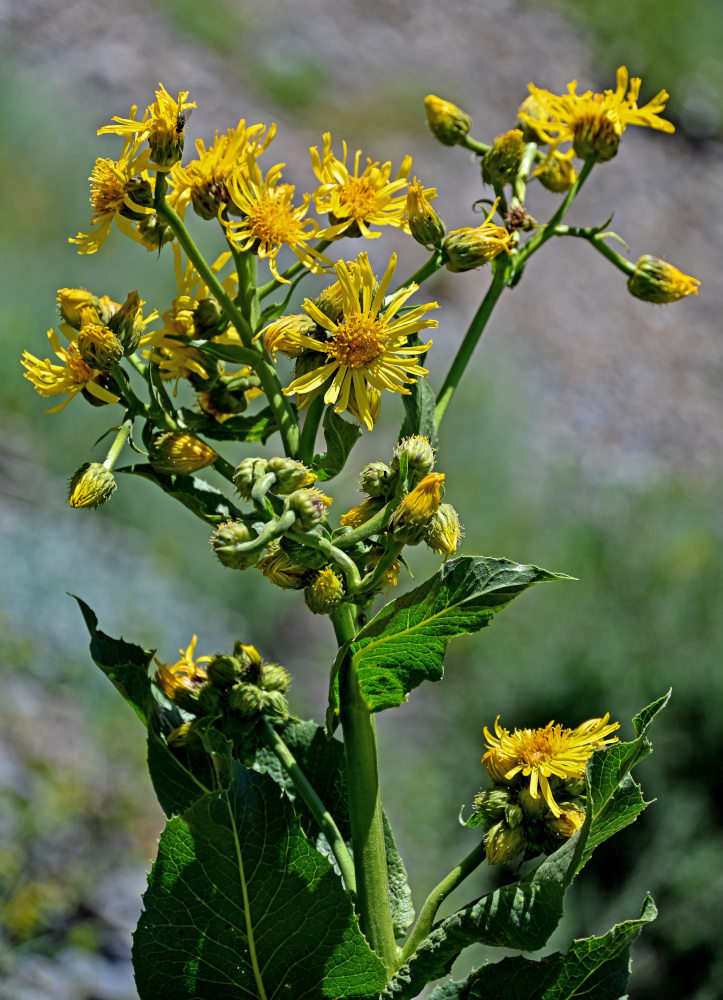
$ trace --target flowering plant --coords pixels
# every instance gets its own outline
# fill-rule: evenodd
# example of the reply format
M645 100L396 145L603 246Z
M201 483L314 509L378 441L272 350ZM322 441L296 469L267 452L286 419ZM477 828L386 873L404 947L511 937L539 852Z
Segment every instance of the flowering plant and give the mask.
M483 223L449 231L432 204L437 192L414 177L409 156L399 166L335 154L330 134L310 154L318 188L298 198L277 164L260 168L276 132L273 125L238 123L182 165L186 121L194 105L182 91L175 100L162 86L140 120L135 109L98 131L124 137L119 160L98 159L91 175L91 230L72 239L82 254L96 253L114 228L174 266L178 293L164 312L148 311L136 290L121 303L84 289L60 289L61 334L48 331L57 362L23 353L26 376L42 396L61 399L54 412L79 395L92 405L122 407L105 460L84 462L71 478L68 501L73 508L96 509L117 489L113 469L126 446L142 457L117 471L149 480L210 526L212 552L231 571L256 570L281 589L300 590L311 613L328 616L336 638L325 726L295 718L289 707L290 673L243 639L227 652L197 656L195 634L174 664L100 630L92 609L80 599L93 657L146 727L150 777L167 818L134 940L134 966L141 1000L169 995L206 1000L248 997L413 998L430 982L445 978L462 949L475 942L525 953L542 949L560 920L565 893L598 845L634 820L647 804L629 771L651 750L646 733L667 695L636 715L632 740L620 742L608 714L568 728L553 721L537 729L486 728L483 764L489 779L465 822L473 849L431 892L418 913L380 796L374 714L401 705L422 682L441 680L446 646L455 636L478 632L531 585L569 577L499 557L456 555L463 532L435 454L438 430L498 298L520 280L528 260L554 237L581 238L626 275L629 292L647 302L670 303L698 291L698 282L651 255L631 263L609 243L623 240L604 226L572 227L563 218L595 165L613 159L628 124L673 131L662 116L667 93L638 108L639 81L620 68L615 91L557 96L532 85L515 127L487 145L471 137L471 118L455 105L430 94L425 102L430 129L439 141L472 151L493 194ZM656 909L648 897L639 916L535 962L519 954L436 986L433 999L621 996L629 973L629 947ZM435 351L419 335L438 325L435 303L418 298L419 286L443 266L454 273L485 267L492 279L437 393L428 378ZM327 485L345 468L362 433L372 431L388 394L401 396L404 414L397 442L360 470L362 502L335 519ZM396 255L376 268L369 251L331 259L342 239L374 239L383 225L416 242L426 257L415 274L395 283ZM437 914L446 897L483 863L509 866L509 881L442 919ZM423 543L444 560L434 575L372 613L373 602L396 587L407 566L406 550ZM212 264L201 254L185 222L188 209L217 228L223 251ZM562 197L550 220L540 224L527 209L528 187L536 182ZM289 313L292 294L311 275L325 276L325 286ZM278 355L293 360L293 375L286 379ZM239 444L244 448L234 462L221 453ZM258 261L267 263L269 279L258 282ZM220 487L198 473L214 468Z

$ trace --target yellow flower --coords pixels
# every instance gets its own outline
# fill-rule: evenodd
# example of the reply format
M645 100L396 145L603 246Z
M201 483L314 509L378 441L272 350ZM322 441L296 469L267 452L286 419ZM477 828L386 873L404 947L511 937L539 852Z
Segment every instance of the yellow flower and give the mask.
M406 533L409 529L426 528L438 512L441 501L441 488L445 481L445 474L432 472L424 476L422 480L407 494L403 497L390 519L389 530L397 535L401 532Z
M370 497L365 500L359 505L354 507L341 516L339 524L343 527L357 528L366 522L385 506L386 502L384 497Z
M240 119L237 127L220 136L216 133L213 144L207 149L202 139L195 140L198 158L183 166L178 163L171 170L169 180L173 189L168 198L169 203L183 217L189 201L196 213L205 219L215 218L220 208L230 202L228 179L236 164L243 166L249 156L256 158L269 146L275 135L276 126L259 124L247 127L244 119Z
M108 500L116 489L116 485L112 472L103 464L94 462L83 464L73 475L70 480L67 501L71 507L80 509L97 508Z
M366 167L359 174L361 149L356 152L352 174L346 166L347 144L343 142L343 156L341 160L332 153L330 133L324 133L322 155L315 146L310 148L313 170L321 184L313 195L318 213L329 213L334 235L375 237L381 234L369 231L369 224L383 225L388 224L410 232L405 217L407 180L411 167L411 156L405 156L395 179L391 181L391 162L380 164L368 158Z
M319 231L316 221L305 218L312 196L304 194L302 206L293 206L294 185L280 183L282 164L274 165L263 178L254 155L248 155L236 167L228 179L228 189L234 204L242 214L241 220L222 220L228 238L235 248L244 251L252 251L261 259L268 259L269 267L276 280L288 283L279 273L277 267L277 256L282 247L287 246L303 265L314 273L322 273L331 264L322 254L309 246L309 240L316 238L324 239L329 235L328 231Z
M162 663L154 657L158 669L155 674L155 682L172 702L186 694L195 692L207 679L207 672L204 664L210 662L211 656L194 657L197 640L197 636L193 635L192 639L187 648L179 650L180 658L174 665Z
M453 272L463 272L481 266L495 258L504 251L509 254L516 235L491 221L499 203L499 197L494 203L483 223L477 227L451 231L443 242L447 269Z
M115 116L112 120L117 124L104 126L98 130L98 134L109 133L119 134L134 142L136 147L147 139L149 143L151 159L156 167L169 168L182 156L185 125L191 109L196 108L196 102L188 102L188 91L179 92L178 97L175 101L160 82L159 88L156 92L156 101L146 109L143 117L140 121L135 118L137 107L132 106L129 118L122 118Z
M628 280L628 290L636 297L644 301L662 304L674 302L690 294L698 294L699 280L684 274L666 261L650 255L643 255L637 262L634 272Z
M570 156L564 156L553 148L540 166L533 172L532 176L537 178L545 188L555 193L562 193L570 189L577 179L577 173L572 165Z
M424 328L436 326L436 321L424 318L429 310L438 307L434 302L412 308L400 316L396 315L418 287L412 284L395 292L385 306L385 296L396 266L396 255L392 255L384 277L378 286L366 254L360 254L357 268L352 268L341 260L334 267L343 293L343 312L337 320L332 320L307 298L302 307L328 335L325 342L300 334L296 337L298 343L309 351L327 355L325 363L298 377L284 390L286 394L297 393L299 406L305 406L322 392L326 403L334 404L337 412L348 410L371 430L374 425L382 389L409 395L408 385L428 373L417 361L430 345L408 345L408 337Z
M421 183L415 178L413 183L409 185L405 207L407 221L411 234L416 241L424 245L431 245L437 243L444 237L446 230L444 222L432 206L430 200L436 197L436 189L425 189Z
M71 341L67 349L60 346L59 338L54 330L47 330L52 349L62 364L53 363L50 359L40 360L26 350L22 356L22 364L26 369L24 376L29 379L38 393L45 398L63 394L68 397L64 402L46 411L50 413L63 409L77 393L83 391L103 403L116 403L120 398L102 385L101 372L87 364L81 356L76 343Z
M498 717L495 723L495 737L484 727L487 750L481 760L495 781L510 781L518 774L530 778L529 792L533 799L539 797L538 786L549 809L556 818L561 816L563 811L553 798L550 779L584 778L587 761L594 751L617 741L617 737L609 737L619 727L619 723L609 723L609 713L602 718L588 720L573 730L551 722L544 728L509 731L500 726Z
M183 432L169 432L159 434L153 438L149 448L149 459L154 468L161 473L187 475L213 464L218 457L218 453L193 435Z
M621 136L628 125L636 125L654 128L669 133L674 132L674 125L659 116L670 96L664 89L640 109L637 102L641 84L640 78L628 78L628 69L622 65L617 72L616 89L597 94L590 91L577 95L577 81L568 84L568 94L557 95L530 84L528 88L537 108L538 117L520 108L519 116L525 124L535 131L541 140L556 147L563 142L570 141L577 156L584 159L595 153L600 161L610 160L616 153Z
M344 585L331 566L327 565L317 572L305 589L304 594L305 602L313 614L330 614L341 602L344 595Z
M88 254L96 252L108 236L114 221L125 235L137 242L142 242L142 238L132 223L153 213L152 204L153 194L147 170L148 151L138 154L135 146L127 142L119 160L100 158L96 160L90 178L91 230L87 233L79 233L74 237L69 238L69 242L77 244L79 253Z
M266 555L256 565L263 575L277 586L283 589L300 589L304 587L310 575L310 570L292 559L278 544L274 543L269 547Z

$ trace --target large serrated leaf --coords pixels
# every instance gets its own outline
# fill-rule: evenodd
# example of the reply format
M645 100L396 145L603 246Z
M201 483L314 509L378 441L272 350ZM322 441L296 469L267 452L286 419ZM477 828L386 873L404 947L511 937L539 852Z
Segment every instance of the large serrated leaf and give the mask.
M98 622L97 617L90 607L81 599L72 595L77 602L91 637L90 652L93 660L145 724L149 716L152 705L151 683L148 674L148 668L154 652L143 649L122 639L114 639L97 628Z
M338 658L337 672L346 657L351 658L356 669L362 695L370 711L377 711L402 704L410 691L426 680L437 681L443 676L443 662L447 644L453 637L477 631L490 624L493 616L534 583L572 578L528 565L522 565L503 558L479 557L461 557L445 563L437 573L414 590L385 606L359 633ZM338 683L332 684L331 709L336 714L338 707Z
M360 427L345 420L336 413L330 405L325 411L322 424L327 452L314 456L312 467L320 481L326 481L334 477L342 470L353 447L360 437L362 432Z
M179 1000L270 1000L279 996L299 1000L376 997L384 986L385 968L363 938L350 902L330 864L313 847L303 833L285 796L269 776L248 771L234 762L230 787L203 796L184 816L170 819L161 837L132 951L140 1000L171 996Z
M615 925L605 935L574 940L566 954L555 953L537 961L516 957L506 958L499 962L485 965L471 973L464 981L441 984L433 990L430 1000L623 1000L630 972L630 948L644 926L656 918L657 912L650 896L644 900L640 918Z
M129 466L118 468L118 472L139 476L155 483L164 491L211 525L215 525L231 518L242 520L249 520L222 492L197 476L189 475L168 475L159 473L148 463L139 463Z
M264 442L278 429L271 407L266 407L254 415L237 414L221 422L206 414L183 408L180 412L187 428L194 433L213 440L229 440L243 442Z

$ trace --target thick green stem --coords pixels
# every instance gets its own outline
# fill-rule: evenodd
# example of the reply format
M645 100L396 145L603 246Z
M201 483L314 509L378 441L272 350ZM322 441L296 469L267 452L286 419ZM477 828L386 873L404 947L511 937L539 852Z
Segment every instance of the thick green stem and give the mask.
M343 728L353 850L357 884L358 906L361 928L373 950L378 954L391 976L397 964L397 951L391 917L388 880L380 794L374 721L362 697L355 668L349 660L340 677L340 715ZM330 617L340 646L354 638L355 633L352 607L347 604L339 607Z
M508 268L508 261L497 258L492 265L494 273L492 282L470 325L462 343L455 357L438 396L435 411L435 429L438 430L452 397L482 334L493 309L507 282Z
M110 471L113 467L123 448L130 434L133 422L131 418L124 421L118 431L104 462L102 463L104 467Z
M481 157L490 149L489 145L480 142L467 135L458 144L470 150Z
M518 171L513 181L513 197L511 201L511 208L519 207L524 205L526 194L526 190L530 169L536 158L538 151L536 143L531 142L525 144L523 154Z
M199 274L217 300L227 318L238 332L245 346L256 354L253 366L259 376L265 394L277 420L286 455L296 457L299 441L299 429L295 414L284 394L273 364L259 341L253 341L254 331L250 323L222 286L217 277L196 246L180 218L165 200L166 178L159 172L156 177L155 209L171 229ZM239 274L239 281L244 280L244 275Z
M422 942L432 930L436 914L442 902L485 858L485 844L483 838L476 847L431 891L424 904L416 923L404 945L401 956L401 965L408 961Z
M296 790L310 810L330 846L341 872L347 892L354 899L356 895L356 878L353 862L343 838L334 820L315 790L306 777L286 744L264 716L261 720L261 732L268 745L276 755L292 781Z
M314 398L307 410L301 434L299 448L299 459L308 465L313 460L316 438L320 422L326 405L322 394Z

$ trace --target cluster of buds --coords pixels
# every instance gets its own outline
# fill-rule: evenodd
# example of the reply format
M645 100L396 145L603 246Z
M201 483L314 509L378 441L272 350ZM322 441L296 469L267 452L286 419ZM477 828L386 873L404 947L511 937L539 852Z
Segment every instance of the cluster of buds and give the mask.
M195 636L194 641L178 663L172 666L159 663L155 678L156 683L173 703L196 718L233 718L237 720L254 721L261 715L284 719L288 717L287 693L291 684L291 677L280 664L264 662L254 646L236 642L232 653L194 658ZM193 720L169 736L169 743L181 743L193 734Z
M552 814L543 796L533 797L527 785L506 782L480 792L474 800L474 812L467 822L468 826L481 827L485 833L485 849L487 862L491 865L503 863L510 864L542 854L550 854L582 827L585 817L586 791L584 778L568 778L564 780L552 778L550 782L560 810L559 817Z

